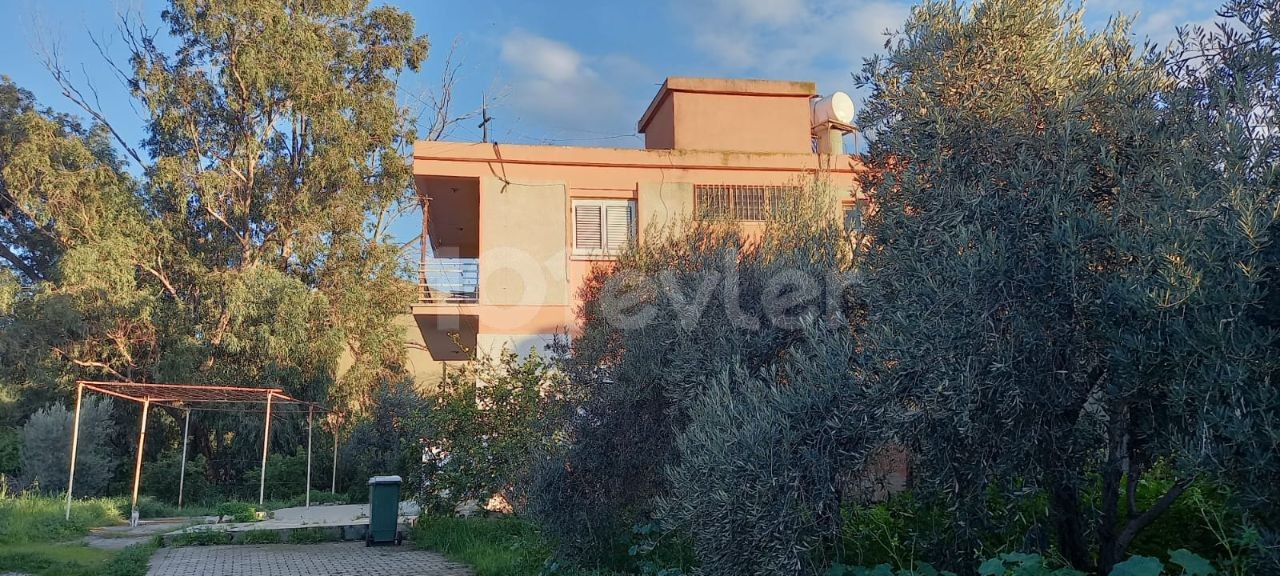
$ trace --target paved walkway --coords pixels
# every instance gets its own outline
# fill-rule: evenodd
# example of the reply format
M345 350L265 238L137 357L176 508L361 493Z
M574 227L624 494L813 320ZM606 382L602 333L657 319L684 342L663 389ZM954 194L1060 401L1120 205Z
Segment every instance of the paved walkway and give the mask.
M470 576L471 572L463 566L448 561L436 553L417 550L408 545L400 546L366 547L358 542L305 545L281 545L195 546L160 549L152 559L148 576L450 576Z

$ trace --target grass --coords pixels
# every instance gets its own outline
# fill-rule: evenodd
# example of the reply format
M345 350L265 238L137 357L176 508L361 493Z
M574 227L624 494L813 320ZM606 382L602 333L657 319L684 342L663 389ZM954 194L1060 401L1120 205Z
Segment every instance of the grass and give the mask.
M134 545L116 553L88 547L76 541L94 527L117 524L123 521L115 499L98 498L73 501L70 520L65 519L65 499L27 494L14 496L0 494L0 572L17 572L43 576L145 576L151 555L156 549L154 544Z
M546 571L547 560L551 555L551 549L536 529L527 522L514 518L466 518L424 516L420 517L410 537L415 546L441 553L449 559L470 566L477 576L536 576L549 573L565 576L605 576L606 573L591 571Z
M87 534L90 528L121 523L123 518L112 499L87 499L73 501L70 520L65 519L65 500L60 498L24 494L13 497L0 497L0 544L4 545L68 540Z

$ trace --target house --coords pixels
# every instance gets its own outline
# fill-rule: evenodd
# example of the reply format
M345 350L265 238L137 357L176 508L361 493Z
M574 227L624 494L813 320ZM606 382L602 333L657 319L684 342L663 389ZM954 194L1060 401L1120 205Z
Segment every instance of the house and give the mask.
M844 93L822 100L811 82L671 77L665 81L636 125L645 140L643 149L420 141L413 147L413 174L424 217L418 300L412 307L413 332L409 358L420 379L440 370L438 363L465 359L468 351L493 352L505 346L524 352L574 328L578 289L593 266L610 261L629 242L651 226L688 216L729 215L747 223L764 220L771 196L793 192L797 184L819 173L830 181L847 210L853 211L855 158L843 152L843 136L851 131L852 103Z

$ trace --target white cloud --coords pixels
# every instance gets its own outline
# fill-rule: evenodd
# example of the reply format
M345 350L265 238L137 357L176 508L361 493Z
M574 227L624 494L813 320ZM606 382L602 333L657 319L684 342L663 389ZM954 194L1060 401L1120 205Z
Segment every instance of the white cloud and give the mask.
M850 74L861 69L863 59L882 47L884 40L883 31L898 29L908 15L910 2L904 0L674 0L672 7L689 26L695 45L719 65L740 73L780 79L817 81L822 92L853 89Z
M514 30L502 40L500 57L510 82L503 104L520 116L516 124L530 124L555 138L578 139L589 145L592 135L603 136L634 132L634 120L624 90L633 85L638 75L643 81L643 66L627 56L615 55L593 56L584 54L564 43L522 30Z

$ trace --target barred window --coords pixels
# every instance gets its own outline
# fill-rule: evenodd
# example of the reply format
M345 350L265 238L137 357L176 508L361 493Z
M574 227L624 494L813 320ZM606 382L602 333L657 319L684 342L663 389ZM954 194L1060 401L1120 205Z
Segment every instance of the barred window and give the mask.
M785 186L732 185L695 185L695 213L699 219L709 220L720 219L733 219L743 221L765 221L782 195L796 194L797 188Z

